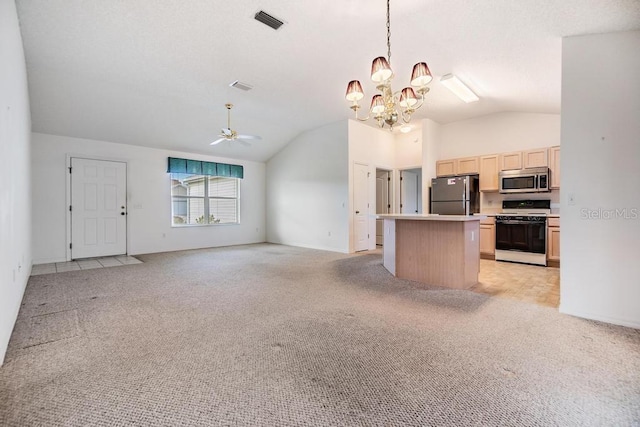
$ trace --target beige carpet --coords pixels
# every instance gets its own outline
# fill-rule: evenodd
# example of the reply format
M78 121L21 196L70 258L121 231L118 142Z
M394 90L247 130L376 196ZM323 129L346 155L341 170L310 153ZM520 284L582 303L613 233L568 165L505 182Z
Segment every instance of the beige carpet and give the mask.
M0 426L139 426L291 425L442 426L627 426L640 424L640 331L560 315L553 309L474 293L437 288L417 289L415 283L394 279L382 266L380 255L347 255L275 245L265 244L140 256L144 264L31 277L4 366L0 370Z

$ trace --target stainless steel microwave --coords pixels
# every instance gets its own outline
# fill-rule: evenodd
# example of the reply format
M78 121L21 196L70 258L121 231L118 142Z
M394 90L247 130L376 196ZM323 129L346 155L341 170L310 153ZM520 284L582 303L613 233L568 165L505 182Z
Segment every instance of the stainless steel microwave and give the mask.
M549 186L549 168L533 168L518 170L499 171L499 193L519 193L546 192L550 191Z

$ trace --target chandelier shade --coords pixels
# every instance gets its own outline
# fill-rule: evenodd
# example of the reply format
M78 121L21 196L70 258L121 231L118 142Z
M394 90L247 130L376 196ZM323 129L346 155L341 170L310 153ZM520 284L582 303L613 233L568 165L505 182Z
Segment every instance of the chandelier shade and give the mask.
M414 65L411 77L411 85L418 88L424 87L431 82L433 78L429 69L425 62L421 62Z
M374 95L372 99L370 111L376 116L382 114L385 110L385 103L383 98L382 95L378 94Z
M381 83L388 80L393 77L393 72L386 58L382 57L378 57L373 60L371 70L371 80L376 83Z
M416 105L419 101L413 89L409 87L405 87L402 91L400 95L399 103L402 108L411 108Z
M351 80L348 85L345 97L348 101L353 102L360 101L364 97L364 93L361 85L358 80Z
M377 122L378 126L382 128L388 126L391 130L401 120L405 123L409 123L414 112L423 106L426 93L430 90L427 86L432 80L432 76L426 62L420 62L414 65L411 76L410 87L406 87L397 93L392 90L391 83L394 77L394 73L390 65L391 55L390 0L387 0L386 22L387 34L387 57L380 56L373 60L371 68L371 79L375 84L379 93L373 96L367 117L361 119L357 114L360 108L359 101L365 97L359 80L353 80L348 83L345 99L351 103L350 108L354 111L356 120L366 121L372 116Z

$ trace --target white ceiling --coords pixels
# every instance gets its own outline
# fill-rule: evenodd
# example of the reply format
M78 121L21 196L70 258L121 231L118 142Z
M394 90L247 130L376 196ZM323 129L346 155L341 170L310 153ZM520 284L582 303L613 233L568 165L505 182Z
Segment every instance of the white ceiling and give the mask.
M385 0L302 1L298 0L108 0L17 0L28 71L33 131L258 161L265 161L302 131L351 117L343 96L348 80L360 79L369 101L375 89L368 77L372 58L386 55ZM394 90L407 85L413 63L426 60L434 76L426 105L415 115L445 123L502 111L560 113L561 38L565 36L640 29L640 0L394 0L391 4L392 64L396 74ZM213 147L208 145L226 125L225 102L233 102L232 127L241 133L262 135L263 140L254 142L251 147L225 142ZM482 98L478 103L464 104L438 82L438 76L454 72ZM260 9L287 22L278 32L252 19ZM236 79L254 86L248 93L227 86Z

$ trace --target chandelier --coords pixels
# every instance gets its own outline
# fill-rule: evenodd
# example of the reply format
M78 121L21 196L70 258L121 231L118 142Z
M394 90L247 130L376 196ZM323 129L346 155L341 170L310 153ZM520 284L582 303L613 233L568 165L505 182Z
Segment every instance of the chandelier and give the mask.
M368 116L364 118L358 117L358 111L361 107L358 102L365 96L359 80L353 80L348 83L345 99L352 103L350 107L355 113L356 120L367 121L372 115L382 129L387 124L392 131L394 126L401 118L404 123L409 123L413 113L423 105L425 95L430 89L426 86L432 81L432 76L426 62L420 62L414 65L409 86L398 92L393 92L391 85L394 74L390 66L391 60L390 0L387 0L386 26L387 30L387 58L378 57L373 60L371 71L371 78L380 93L373 96Z

